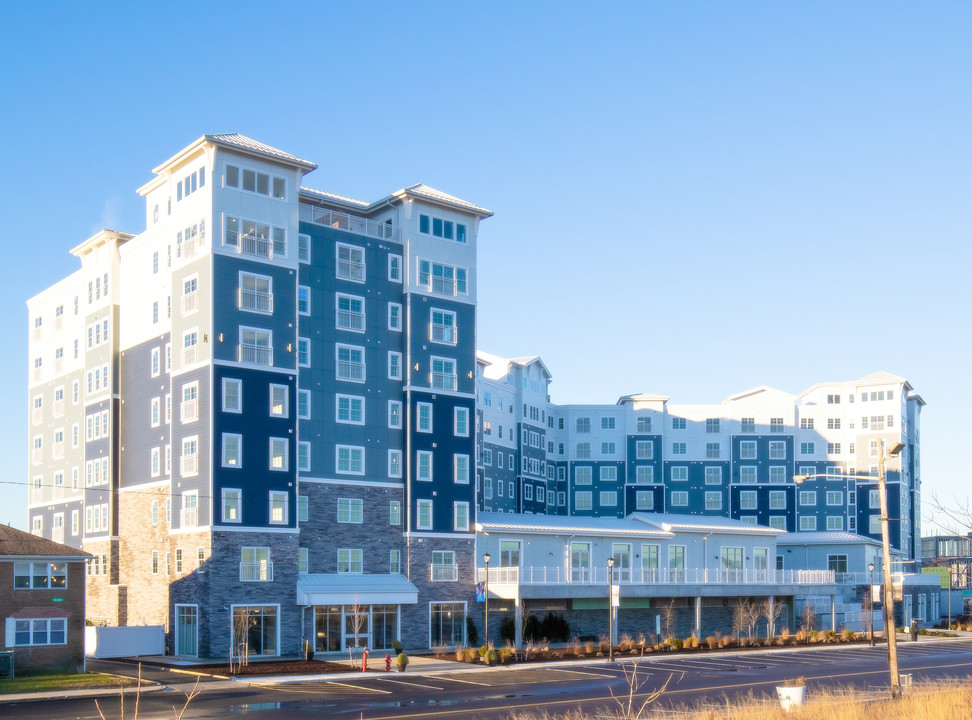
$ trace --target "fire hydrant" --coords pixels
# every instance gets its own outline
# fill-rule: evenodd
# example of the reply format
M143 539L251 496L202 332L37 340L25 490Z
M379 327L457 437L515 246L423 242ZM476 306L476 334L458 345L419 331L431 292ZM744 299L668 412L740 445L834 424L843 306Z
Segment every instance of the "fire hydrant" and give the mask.
M392 659L390 654L386 654L385 659L385 670L386 672L390 672Z
M362 663L362 672L367 672L367 664L369 655L369 651L367 647L363 650Z

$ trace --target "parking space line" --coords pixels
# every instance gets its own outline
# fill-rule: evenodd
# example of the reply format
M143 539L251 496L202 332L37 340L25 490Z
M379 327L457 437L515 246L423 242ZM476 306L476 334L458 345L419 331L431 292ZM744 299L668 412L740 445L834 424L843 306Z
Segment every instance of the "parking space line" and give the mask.
M381 689L364 687L356 685L334 681L329 681L325 684L347 687L352 689L377 693L382 694L392 694L391 691L379 690Z
M596 677L612 677L616 676L616 673L599 673L586 671L572 670L561 668L547 668L549 671L591 676Z
M456 682L465 684L469 684L483 686L488 686L488 683L477 682L469 680L465 680L456 678L451 676L432 675L431 677L438 680Z
M443 691L444 688L413 682L396 680L385 677L378 678L378 681L393 683L413 687Z

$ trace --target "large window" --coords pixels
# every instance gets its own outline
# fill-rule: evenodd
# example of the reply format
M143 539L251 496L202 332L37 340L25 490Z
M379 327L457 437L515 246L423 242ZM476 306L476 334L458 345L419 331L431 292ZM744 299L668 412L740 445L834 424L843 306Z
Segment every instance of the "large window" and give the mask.
M66 645L66 618L49 618L47 619L14 619L14 646L28 646Z
M358 498L338 498L337 522L342 523L355 523L359 524L363 522L363 500Z
M357 382L364 382L365 378L365 372L364 351L362 347L343 345L336 345L336 352L337 356L336 377L339 380L343 380Z
M433 263L425 260L420 260L418 284L435 293L452 296L467 294L467 274L465 269L442 264Z
M65 563L40 562L31 563L27 562L15 562L14 567L14 589L64 589L67 585L67 567Z
M420 214L419 218L420 224L420 233L451 240L454 240L461 243L466 243L466 225L436 217L423 214Z
M268 314L273 312L272 280L270 277L240 272L240 287L239 306L241 310Z
M338 549L337 573L342 574L361 574L363 571L363 551L360 549Z
M430 339L434 342L450 344L455 344L457 340L456 325L456 318L455 313L447 311L433 309L431 312Z
M453 646L464 642L466 624L465 611L466 603L438 603L432 602L430 606L430 647Z
M336 395L336 409L337 421L341 423L355 424L360 425L364 424L364 398L356 396Z
M338 295L336 305L336 327L339 329L350 330L356 332L364 332L365 324L364 299L359 297L344 295Z
M240 327L240 362L250 363L271 366L273 362L272 333L266 330L244 327Z
M364 447L359 447L338 445L336 449L336 456L337 472L347 474L364 475Z
M274 606L233 606L233 639L234 653L245 646L249 655L257 655L270 656L278 654L278 607Z
M454 360L444 358L432 357L431 364L430 387L440 389L455 390L457 386L456 368L456 364Z
M337 268L336 273L337 277L357 282L364 282L365 278L365 267L364 250L358 247L340 244L337 244Z

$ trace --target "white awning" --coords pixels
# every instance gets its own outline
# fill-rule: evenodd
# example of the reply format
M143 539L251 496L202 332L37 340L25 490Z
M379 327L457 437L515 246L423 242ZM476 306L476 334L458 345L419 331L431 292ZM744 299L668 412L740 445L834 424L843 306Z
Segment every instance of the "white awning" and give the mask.
M297 604L302 606L315 605L385 605L417 604L418 589L401 574L303 574L298 577L297 588Z

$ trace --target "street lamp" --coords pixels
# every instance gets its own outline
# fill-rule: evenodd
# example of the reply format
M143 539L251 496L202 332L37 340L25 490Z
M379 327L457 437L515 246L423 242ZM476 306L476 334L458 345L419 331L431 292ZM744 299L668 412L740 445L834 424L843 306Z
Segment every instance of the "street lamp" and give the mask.
M484 646L488 649L489 645L488 632L488 569L491 556L488 552L483 554L483 559L485 567L484 596Z
M898 672L898 666L893 606L893 587L891 573L890 544L885 473L885 459L897 457L905 447L905 443L898 441L885 453L885 445L883 437L879 442L878 471L878 485L881 515L881 526L883 557L883 614L885 633L888 644L888 658L892 699L897 699L900 695L900 678ZM858 480L855 476L816 474L793 475L794 483L799 484L813 477L845 477Z
M614 613L613 602L613 568L615 561L613 556L607 559L609 587L608 599L609 617L609 662L613 662L613 617Z
M869 634L869 642L870 646L874 646L873 617L873 578L874 562L868 563L869 577L868 602Z

